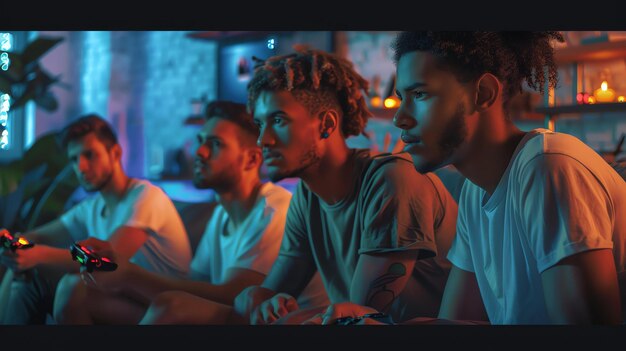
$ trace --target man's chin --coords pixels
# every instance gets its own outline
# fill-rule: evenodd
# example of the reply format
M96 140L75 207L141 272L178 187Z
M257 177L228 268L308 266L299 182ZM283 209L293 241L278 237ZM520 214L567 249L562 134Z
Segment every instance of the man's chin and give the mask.
M435 171L440 168L441 168L447 165L443 162L439 163L430 162L426 160L422 157L417 155L411 155L411 156L415 170L420 173L423 174Z
M275 183L280 181L288 177L290 175L286 173L288 172L281 172L281 171L277 169L273 170L272 169L268 169L267 174L268 178L273 182Z

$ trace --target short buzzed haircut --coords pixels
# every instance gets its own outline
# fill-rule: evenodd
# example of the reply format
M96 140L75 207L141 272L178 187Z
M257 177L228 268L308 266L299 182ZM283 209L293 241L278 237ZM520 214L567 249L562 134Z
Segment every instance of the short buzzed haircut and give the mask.
M94 133L99 140L109 149L118 143L117 137L111 125L102 117L96 114L90 114L79 117L68 125L60 132L59 139L62 147L66 151L68 143L80 139L90 133Z
M211 102L206 106L204 115L206 120L213 118L221 118L232 122L236 124L256 139L259 135L259 128L254 122L250 113L248 113L246 105L242 103L237 103L232 101L222 100L216 100Z

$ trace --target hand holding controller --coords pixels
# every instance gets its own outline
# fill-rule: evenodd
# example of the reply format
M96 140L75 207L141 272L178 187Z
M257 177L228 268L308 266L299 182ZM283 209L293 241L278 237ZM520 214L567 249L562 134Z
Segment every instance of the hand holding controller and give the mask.
M91 273L95 270L102 271L113 271L117 269L117 264L113 262L109 259L105 257L101 257L90 250L86 247L75 243L70 247L71 254L74 261L78 261L82 266L86 267L87 272Z
M32 243L25 238L17 235L12 235L8 230L4 229L0 229L0 245L5 248L9 249L14 252L18 249L26 249L34 246L34 243Z

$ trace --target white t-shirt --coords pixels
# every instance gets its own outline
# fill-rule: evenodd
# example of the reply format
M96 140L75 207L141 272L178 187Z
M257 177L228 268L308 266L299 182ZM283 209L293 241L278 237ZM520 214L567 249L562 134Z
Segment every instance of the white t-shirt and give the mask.
M617 271L623 276L626 264L626 183L598 154L575 137L539 128L528 133L517 147L509 164L491 198L483 189L467 180L460 195L457 235L448 254L449 259L456 267L475 273L486 310L492 324L545 324L550 322L545 304L540 274L566 257L592 249L613 249Z
M245 268L267 275L278 255L283 236L286 218L291 198L291 192L268 181L262 186L255 204L245 221L232 233L225 234L229 219L228 215L223 206L217 205L208 223L204 234L199 243L191 265L191 270L197 272L199 276L207 277L209 282L217 285L225 283L227 273L230 268ZM325 295L320 277L316 277L303 292L299 298L299 304L307 305L311 299L316 300L320 291ZM327 301L324 295L323 301Z
M143 229L148 233L148 239L138 250L130 261L152 272L179 277L186 276L191 258L191 249L185 228L176 209L168 196L158 187L146 180L132 179L129 189L124 197L110 213L106 208L104 200L100 192L86 199L79 203L60 217L61 221L69 231L74 240L78 241L93 237L103 240L109 240L111 235L121 226L128 226Z

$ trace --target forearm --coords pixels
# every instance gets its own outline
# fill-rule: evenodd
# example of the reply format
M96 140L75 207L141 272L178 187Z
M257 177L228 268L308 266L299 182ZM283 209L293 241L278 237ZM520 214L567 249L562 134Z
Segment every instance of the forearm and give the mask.
M279 255L266 279L262 282L261 287L268 289L276 293L286 293L297 298L310 281L316 270L315 266L311 262L288 256L281 256Z
M136 265L132 265L124 281L122 292L134 298L148 302L155 298L159 294L166 291L183 291L203 298L232 306L234 298L246 287L234 281L223 285L215 285L200 281L184 278L182 279L165 276L148 271Z
M36 244L49 246L59 248L68 248L73 243L73 239L67 229L61 222L60 220L56 220L42 226L38 227L31 231L21 234L23 237Z
M80 266L77 262L73 261L71 254L69 249L64 249L43 245L39 245L41 250L40 261L37 266L46 266L44 267L69 273L76 273L80 271Z
M361 256L354 275L350 289L350 301L354 303L371 307L381 312L388 312L392 304L401 294L410 278L415 262L416 252L401 252L389 253L382 255L366 254Z

